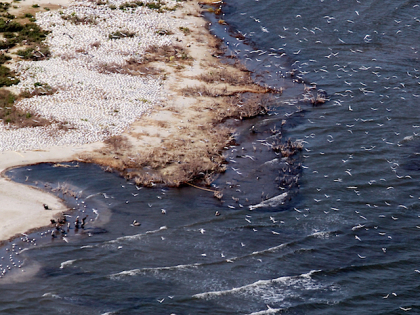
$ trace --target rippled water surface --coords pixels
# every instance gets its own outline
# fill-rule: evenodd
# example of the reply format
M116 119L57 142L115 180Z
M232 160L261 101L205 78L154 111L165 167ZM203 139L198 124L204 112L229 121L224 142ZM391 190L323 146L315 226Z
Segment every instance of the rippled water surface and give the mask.
M67 199L76 210L68 213L73 217L89 215L86 230L71 229L67 237L52 240L47 229L16 240L0 249L3 266L13 266L7 277L0 279L0 313L5 314L337 314L386 314L419 313L420 241L419 195L418 187L420 158L419 131L420 67L418 61L420 18L420 7L417 1L322 1L228 0L223 8L229 28L213 23L214 32L225 39L228 48L253 70L259 82L272 86L287 86L284 95L275 97L270 115L238 125L238 146L227 149L228 171L214 183L225 192L221 203L209 192L190 187L179 189L141 189L113 174L103 172L99 167L73 163L71 168L55 168L49 165L21 168L8 173L15 179L39 186L65 184L80 196L77 200ZM302 170L292 175L299 177L299 188L293 186L287 204L248 210L250 206L288 190L279 189L278 177L289 166L268 148L272 137L270 129L279 128L283 119L287 120L282 137L300 141L305 145L302 153L296 157L296 163L303 163ZM316 85L327 92L330 101L316 108L299 101L304 88ZM247 45L231 36L233 31L245 35ZM142 223L139 227L129 226L134 219ZM248 130L253 124L257 131L254 135Z

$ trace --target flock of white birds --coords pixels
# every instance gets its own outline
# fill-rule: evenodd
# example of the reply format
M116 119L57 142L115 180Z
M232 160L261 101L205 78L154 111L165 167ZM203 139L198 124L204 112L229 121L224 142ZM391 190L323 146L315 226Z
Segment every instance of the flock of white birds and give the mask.
M122 10L118 7L128 2L123 0L109 0L106 5L85 1L74 2L61 11L51 11L37 14L37 22L42 28L51 31L46 40L51 52L51 58L40 61L21 61L12 68L19 74L20 83L16 87L19 92L26 91L30 92L41 85L57 89L56 93L23 99L16 104L18 108L36 113L47 119L73 127L67 130L60 129L57 124L47 126L15 129L0 123L0 151L10 150L21 151L38 149L60 145L76 145L101 141L110 136L120 134L151 107L164 99L163 84L159 79L140 75L132 75L117 72L129 61L141 62L145 51L152 46L170 45L172 36L158 34L175 28L175 20L169 12L160 13L145 6L139 6ZM168 7L176 5L176 0L166 1ZM117 71L107 72L102 70L107 67L113 67ZM142 2L154 2L150 0Z

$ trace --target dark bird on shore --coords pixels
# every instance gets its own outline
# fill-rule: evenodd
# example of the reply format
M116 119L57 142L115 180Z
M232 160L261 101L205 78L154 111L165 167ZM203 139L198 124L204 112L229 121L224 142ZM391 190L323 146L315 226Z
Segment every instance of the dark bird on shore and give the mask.
M82 217L82 221L81 228L83 229L86 223L86 220L88 216L87 214L83 219Z
M47 204L43 204L43 206L45 210L49 210L49 206Z
M56 224L56 221L54 219L50 219L51 224Z

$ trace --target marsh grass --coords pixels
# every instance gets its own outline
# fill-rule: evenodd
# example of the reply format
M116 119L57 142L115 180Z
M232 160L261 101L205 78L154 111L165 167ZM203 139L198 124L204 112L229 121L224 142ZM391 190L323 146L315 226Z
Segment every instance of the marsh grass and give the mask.
M236 94L236 95L228 97L221 98L219 103L215 103L211 108L214 113L214 123L220 123L225 121L230 118L242 119L247 119L262 115L266 115L268 112L270 103L273 101L272 96L265 94L258 94L244 95Z
M15 53L23 59L28 60L42 60L47 58L50 56L50 52L48 48L44 46L37 50L32 47L28 47L28 48L21 50L19 50Z
M37 24L33 23L20 24L20 23L6 19L0 18L0 33L3 35L4 39L0 41L0 49L10 49L19 46L25 45L27 48L19 50L16 54L24 59L31 60L41 60L49 57L50 53L48 47L43 42L46 38L49 32L41 30ZM11 76L9 73L7 76Z
M185 135L178 135L164 141L160 147L143 148L142 151L138 151L130 143L126 143L126 139L118 137L113 137L106 141L107 147L99 151L97 155L89 157L85 157L85 161L92 162L109 167L119 172L128 179L133 179L138 185L151 186L157 184L164 184L170 186L177 187L189 182L200 182L209 186L217 174L225 171L225 161L222 153L223 147L232 141L232 129L221 126L214 126L207 130L201 131L200 135L205 141L199 143L199 145L188 140ZM117 154L125 150L124 154Z
M179 29L185 34L183 35L188 35L192 32L191 31L188 27L181 27L183 26L179 27Z
M62 19L71 22L72 24L79 25L88 25L90 24L95 25L97 24L96 17L94 16L90 16L80 17L74 12L70 14L66 15L61 11L60 10L60 15Z
M160 69L153 66L149 64L144 64L133 58L128 60L126 64L121 68L121 73L135 75L148 75L155 76L163 74L161 73L164 71Z
M239 85L248 85L253 83L249 73L247 73L239 77L238 74L230 70L224 69L219 70L214 70L200 75L196 77L198 80L203 81L207 83L219 83L221 82L236 86Z
M147 64L147 63L160 61L161 62L169 62L173 61L182 62L189 62L193 60L188 54L186 50L180 45L172 45L170 46L164 46L160 47L156 46L152 46L146 50L142 62L143 64Z
M7 2L0 2L0 12L2 13L7 12L10 7L11 3Z
M35 127L49 125L51 124L51 122L33 113L19 109L14 105L18 97L9 91L2 89L0 92L0 118L3 123L10 125L16 128L27 127Z
M199 183L209 186L218 175L226 170L226 163L223 153L225 147L234 144L233 134L234 130L220 123L229 118L239 118L244 119L267 113L272 98L264 94L246 94L236 93L235 95L218 97L207 107L194 111L194 115L183 118L180 111L181 118L187 120L188 126L178 126L177 132L168 132L169 136L161 140L160 146L143 147L141 152L132 145L125 146L129 149L121 150L126 144L120 145L126 141L116 138L106 141L108 147L91 156L89 161L109 167L118 172L127 179L134 180L136 184L150 187L159 184L175 187L181 186L187 183ZM169 130L174 127L165 120L152 120L146 126L156 126L158 133ZM279 145L278 150L285 155L291 155L291 146ZM191 95L200 92L206 91L204 86L193 92L189 87ZM204 92L210 95L218 95L219 91L215 92ZM207 111L205 116L213 117L211 119L203 117L203 111ZM204 124L196 123L199 121L207 122ZM141 135L131 134L134 138ZM160 138L159 134L153 136Z
M4 87L5 86L7 87L19 83L19 79L16 78L14 72L10 71L10 69L9 68L2 65L0 65L0 87Z
M155 10L159 13L162 13L166 11L175 11L179 6L179 4L177 4L172 7L168 7L164 1L158 0L156 0L152 2L134 1L130 2L126 2L120 5L118 9L125 11L135 9L138 7L146 7L151 10ZM111 6L110 7L112 10Z
M217 97L221 96L227 92L226 90L222 90L211 87L207 85L198 85L194 86L188 86L184 88L183 87L180 91L184 96L195 97L201 96L202 97Z
M28 91L23 91L19 96L19 98L30 98L36 96L46 95L50 95L54 94L59 90L56 88L54 88L45 83L36 82L34 85L34 90L33 88L30 92Z
M117 136L113 136L104 141L105 144L114 152L120 151L123 150L127 150L131 148L131 145L126 136L119 135Z

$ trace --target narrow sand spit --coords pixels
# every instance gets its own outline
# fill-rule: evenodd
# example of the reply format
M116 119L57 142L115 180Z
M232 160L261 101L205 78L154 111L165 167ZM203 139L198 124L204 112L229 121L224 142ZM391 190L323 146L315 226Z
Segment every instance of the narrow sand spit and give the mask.
M53 87L57 92L51 95L40 95L19 101L15 106L55 122L49 126L15 129L0 125L0 172L13 167L39 163L78 160L98 163L122 172L128 169L150 166L153 173L132 172L124 174L139 184L161 182L175 186L190 180L199 173L205 175L205 181L210 182L215 173L223 171L222 149L231 139L231 131L219 124L227 117L248 117L259 113L261 98L253 102L255 108L245 111L241 97L246 91L262 95L266 90L252 83L246 70L238 66L222 64L217 57L220 42L208 33L198 2L167 0L165 6L157 10L151 0L133 2L120 0L98 1L76 1L68 4L63 0L52 2L28 0L19 3L21 11L35 4L47 6L54 10L37 14L37 23L51 32L46 41L51 50L51 58L40 61L22 61L9 65L19 75L20 83L12 89L17 92L31 92L39 85ZM4 240L29 230L47 225L51 217L67 209L58 198L34 188L15 183L3 177L0 181L0 240ZM43 210L44 202L53 210Z

